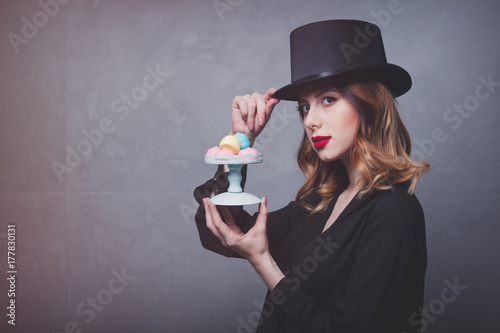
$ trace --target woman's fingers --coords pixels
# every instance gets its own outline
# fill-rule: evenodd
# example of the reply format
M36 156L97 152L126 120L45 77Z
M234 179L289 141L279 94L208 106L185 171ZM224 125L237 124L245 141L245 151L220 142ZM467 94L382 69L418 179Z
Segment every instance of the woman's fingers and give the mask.
M246 123L247 118L248 114L248 110L246 102L243 97L244 96L237 96L233 99L231 116L233 124L238 124L236 125L241 126Z
M214 234L218 237L225 246L228 246L228 244L234 244L236 239L244 235L240 232L238 232L240 228L234 228L236 227L233 220L233 227L230 227L224 223L220 216L214 203L210 201L207 201L208 210L210 214L211 223L212 223L215 230ZM232 216L231 219L232 222Z
M227 225L220 216L216 206L206 198L203 200L206 214L207 226L211 231L221 242L224 246L233 250L238 253L243 257L251 260L260 256L268 250L268 242L266 230L267 218L268 211L267 208L267 198L263 198L259 207L259 212L254 226L245 234L237 227L227 207L221 207L221 212L227 222Z
M217 208L209 199L205 198L203 201L205 210L206 222L207 226L216 237L227 247L227 239L231 237L244 235L239 228L235 223L229 211L226 206L221 206L221 210L223 214L226 224L222 220L217 210Z
M266 121L266 116L265 112L266 108L266 104L263 96L257 93L254 93L251 97L255 104L255 116L253 121L254 125L253 125L255 134L256 133L260 133L265 125Z
M264 197L261 202L259 206L259 210L255 225L252 229L253 229L257 232L264 232L264 234L267 227L267 217L268 213L267 204L267 197Z
M274 88L270 88L266 93L264 96L265 103L265 108L266 122L271 116L272 112L277 104L281 101L280 100L275 98L272 98L272 96L277 90Z
M279 100L274 98L272 98L273 94L278 90L274 88L271 88L265 93L264 98L266 102L266 103L271 99L273 99L279 102Z
M243 97L246 103L248 112L247 120L246 120L248 128L250 131L254 131L255 127L255 122L257 111L257 103L253 96L247 95L243 96Z
M265 126L270 117L275 106L280 100L271 97L277 89L271 88L263 95L254 92L252 95L237 96L233 99L232 110L232 116L233 133L240 132L247 134L251 140L258 136Z
M226 246L226 244L224 240L224 238L219 231L215 226L214 219L212 215L212 212L209 206L210 201L208 198L204 198L203 200L205 212L206 224L208 229Z

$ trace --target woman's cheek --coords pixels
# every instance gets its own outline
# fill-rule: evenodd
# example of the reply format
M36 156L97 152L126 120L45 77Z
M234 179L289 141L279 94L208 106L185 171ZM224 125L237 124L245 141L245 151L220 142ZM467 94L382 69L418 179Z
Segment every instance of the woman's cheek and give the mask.
M349 110L351 111L347 113L344 118L343 126L344 130L349 130L349 132L355 133L358 126L359 120L360 120L358 112L355 110Z
M357 125L359 121L359 115L357 111L358 110L353 110L351 109L348 113L346 117L346 121L350 126Z

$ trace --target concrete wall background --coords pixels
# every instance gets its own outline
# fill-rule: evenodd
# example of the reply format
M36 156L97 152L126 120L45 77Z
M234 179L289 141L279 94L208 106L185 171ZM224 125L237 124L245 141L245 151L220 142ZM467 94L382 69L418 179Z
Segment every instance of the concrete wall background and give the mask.
M241 321L251 322L266 289L247 262L220 257L201 248L193 218L196 206L191 191L211 176L215 169L203 163L202 154L230 130L229 106L234 96L289 84L289 32L300 25L324 19L355 18L380 24L389 61L401 65L411 73L414 84L409 93L399 99L402 116L413 138L414 156L428 159L433 170L423 177L416 191L427 217L429 259L425 305L428 309L426 332L482 332L498 330L497 310L500 272L495 256L499 251L499 151L500 93L498 1L381 0L373 1L254 1L250 0L190 1L46 0L3 2L0 6L0 207L0 327L2 332L236 332ZM276 209L292 200L303 179L293 157L302 132L292 103L281 102L256 147L266 155L264 163L249 167L248 192L269 197L269 208ZM7 225L16 225L16 326L8 325ZM446 281L465 286L451 303L442 301ZM65 161L70 150L81 153Z

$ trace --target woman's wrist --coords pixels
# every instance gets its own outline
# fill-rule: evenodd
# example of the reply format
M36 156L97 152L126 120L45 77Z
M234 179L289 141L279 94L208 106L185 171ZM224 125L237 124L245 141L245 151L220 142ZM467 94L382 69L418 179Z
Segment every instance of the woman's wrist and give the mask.
M285 277L269 252L267 252L260 257L250 260L249 260L257 274L261 277L271 292L274 288L283 277Z
M264 270L269 267L274 263L274 260L268 251L265 253L257 257L249 259L250 262L254 268L257 272Z

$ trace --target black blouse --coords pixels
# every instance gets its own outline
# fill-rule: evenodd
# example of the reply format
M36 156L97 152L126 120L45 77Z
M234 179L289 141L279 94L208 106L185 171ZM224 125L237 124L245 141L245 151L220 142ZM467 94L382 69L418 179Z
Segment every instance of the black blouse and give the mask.
M423 303L424 281L427 259L424 216L420 203L415 196L407 193L406 187L396 184L392 190L378 191L352 200L332 225L322 232L341 190L336 194L326 210L312 215L293 201L281 209L268 214L267 229L270 251L285 276L272 291L267 293L256 332L264 332L372 332L395 333L416 332L421 326L421 308ZM195 189L195 197L200 204L195 218L202 245L207 249L228 257L240 257L237 253L224 247L206 226L202 198L209 196L212 191L221 192L228 190L227 175L219 168L214 178ZM230 210L238 226L245 232L251 228L257 218L255 213L252 217L240 207L231 207Z

